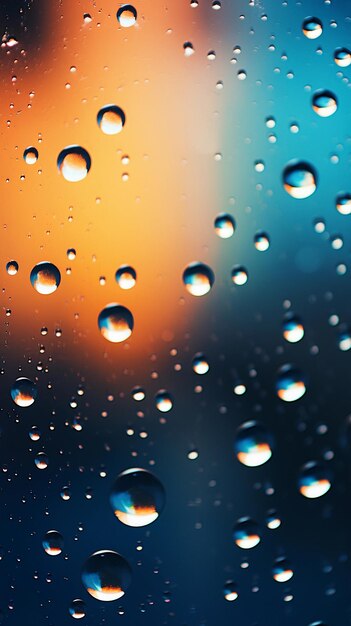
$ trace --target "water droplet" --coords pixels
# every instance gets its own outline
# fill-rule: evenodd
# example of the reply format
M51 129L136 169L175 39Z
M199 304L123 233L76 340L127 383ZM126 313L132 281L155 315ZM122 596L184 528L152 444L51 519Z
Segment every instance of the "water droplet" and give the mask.
M336 112L338 105L336 96L330 91L321 89L315 92L312 99L312 106L314 111L321 117L328 117L332 115Z
M97 122L100 128L104 134L109 135L113 135L117 134L121 132L125 124L126 119L124 111L119 107L115 105L110 104L105 106L100 109L97 115Z
M285 340L291 343L296 343L300 341L304 336L304 328L302 323L299 317L292 312L288 312L284 317L283 326L283 335Z
M115 277L116 281L121 288L125 290L129 290L135 286L137 277L135 269L133 267L126 265L122 265L116 272Z
M77 145L69 145L58 154L57 164L58 168L64 179L70 182L77 182L83 180L87 175L91 167L91 159L89 153L83 148Z
M326 226L324 219L318 218L314 221L314 230L319 234L325 232Z
M211 267L199 262L195 262L188 265L183 272L183 281L186 288L189 293L194 296L203 296L209 292L214 283L215 277Z
M270 245L270 242L268 234L263 231L260 231L255 234L254 239L254 243L255 247L258 251L263 252L269 249Z
M349 328L344 326L340 331L339 333L338 340L338 346L341 351L345 352L350 350L351 348L351 334Z
M231 276L233 283L239 286L241 286L245 284L248 280L248 272L243 266L237 265L235 266L234 266L231 272Z
M188 41L186 43L185 41L183 45L184 55L187 57L189 57L193 55L195 51L192 43Z
M59 269L53 264L49 262L44 262L39 263L33 267L30 276L30 280L32 285L37 292L43 295L48 295L53 293L59 286L61 281L61 277Z
M233 217L229 214L225 213L221 213L215 218L214 225L216 234L221 238L224 239L230 238L234 233L235 231L235 221Z
M237 585L234 581L228 580L225 584L223 590L224 599L230 602L235 601L238 597L238 589Z
M35 401L37 397L37 392L36 383L25 377L17 378L11 389L11 396L16 405L23 407L28 407L32 405Z
M19 267L18 263L16 261L12 260L6 264L6 270L9 275L16 275L18 271Z
M300 493L307 498L312 499L319 498L328 492L331 486L331 478L329 470L322 464L317 462L312 461L307 463L302 467L298 481L298 485Z
M100 313L98 317L98 324L100 331L104 338L111 342L116 343L122 342L128 339L131 335L133 330L134 324L133 316L129 309L117 303L111 303L104 308Z
M264 171L265 167L265 165L263 161L255 161L254 166L255 170L260 173Z
M240 396L245 394L246 392L246 386L241 382L236 382L236 383L233 388L233 390L234 394Z
M276 529L280 527L281 523L281 521L277 514L275 510L269 510L267 514L266 521L267 527L272 530L272 529Z
M63 537L57 530L51 530L46 533L42 542L43 547L46 553L51 556L56 556L62 553L63 545Z
M317 175L313 167L309 164L307 162L294 160L287 164L283 172L283 185L288 194L294 198L299 199L304 199L310 196L315 192L317 185Z
M70 487L64 486L61 491L60 493L62 500L66 501L70 500L71 496L71 492L69 488Z
M238 80L243 81L247 78L247 74L245 70L242 69L237 72L237 76Z
M127 561L121 555L114 551L110 550L102 550L92 554L85 563L82 572L82 581L85 588L90 595L94 598L101 601L115 601L123 596L131 581L131 569Z
M234 448L238 460L244 465L248 467L257 467L267 462L272 457L272 448L273 442L272 437L264 425L256 421L252 420L244 423L238 428L235 441Z
M49 460L47 454L44 452L40 452L36 455L35 460L35 464L38 469L43 470L47 468L48 466Z
M199 456L199 454L197 450L193 449L188 452L187 456L189 460L196 460Z
M159 390L155 396L155 401L157 409L161 412L169 412L173 407L173 400L171 394L165 390Z
M243 549L250 549L256 546L260 542L261 538L259 532L257 523L248 517L244 517L239 519L234 528L233 533L233 537L235 542L237 546Z
M318 18L314 17L308 17L303 21L302 28L303 34L310 39L316 39L322 34L323 30L322 22Z
M38 159L38 151L35 147L31 146L24 150L23 157L24 160L26 164L31 165L32 165L36 163Z
M339 47L335 50L334 55L334 60L336 64L340 67L346 67L350 65L351 63L351 51L348 49L344 47Z
M273 577L276 582L284 583L290 580L293 576L293 571L288 560L284 557L280 557L275 560L273 567Z
M134 400L139 402L140 401L144 400L144 399L146 395L144 389L138 386L136 387L134 387L132 391L132 396Z
M75 260L76 256L76 250L73 248L71 248L67 250L67 256L68 260Z
M153 474L146 470L137 468L133 468L122 472L117 478L113 486L110 497L110 502L115 515L123 524L133 527L141 527L150 524L156 520L164 508L165 500L165 494L164 489L161 483Z
M279 369L276 381L276 389L278 397L282 400L288 402L292 402L298 400L305 394L306 390L305 381L301 371L293 365L286 364Z
M209 364L207 360L207 359L203 353L198 353L194 355L194 356L192 364L193 370L196 374L201 375L202 375L206 374L209 370Z
M33 441L37 441L40 439L41 435L41 433L38 427L36 426L32 426L29 432L30 439Z
M125 4L120 7L117 12L116 16L118 21L122 27L127 28L131 27L131 26L135 25L137 18L137 12L134 6L129 4Z
M340 214L344 215L348 215L351 214L351 194L347 193L342 193L337 196L336 201L336 208Z
M86 614L85 609L85 604L83 600L79 599L74 599L71 603L71 604L69 608L69 614L73 617L71 618L80 619L84 618Z

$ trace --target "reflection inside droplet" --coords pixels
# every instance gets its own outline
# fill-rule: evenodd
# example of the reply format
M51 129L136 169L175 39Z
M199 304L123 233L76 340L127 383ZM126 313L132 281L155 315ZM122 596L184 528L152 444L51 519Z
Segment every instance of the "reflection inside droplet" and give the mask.
M85 588L92 597L101 601L115 601L123 596L131 581L131 569L128 563L121 555L114 551L110 550L102 550L92 554L88 559L85 564L82 571L82 581Z
M128 526L137 527L141 527L150 524L156 520L164 507L165 501L165 493L162 485L158 479L147 470L136 468L123 471L117 478L113 486L110 497L110 502L115 515L121 522Z
M98 325L101 333L104 338L113 343L123 342L131 336L133 330L134 324L133 316L129 309L117 303L111 303L104 308L100 313L98 317Z
M77 182L83 180L87 175L91 167L91 159L89 153L83 148L77 145L71 145L62 150L59 154L57 161L58 169L66 181L73 182Z

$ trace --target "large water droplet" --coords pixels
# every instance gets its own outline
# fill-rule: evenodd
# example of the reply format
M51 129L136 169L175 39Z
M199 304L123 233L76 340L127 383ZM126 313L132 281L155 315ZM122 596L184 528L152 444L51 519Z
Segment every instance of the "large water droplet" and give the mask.
M221 238L224 239L230 238L234 233L235 231L235 220L230 214L226 213L221 213L215 218L214 225L216 234Z
M62 553L63 545L63 537L58 531L54 530L49 530L45 535L42 542L43 547L46 553L51 556L56 556Z
M315 39L319 37L323 31L322 21L315 17L308 17L303 21L302 28L303 34L310 39Z
M32 405L35 401L37 396L37 392L36 383L25 377L21 377L17 378L11 389L11 395L12 399L18 406L23 407L28 407Z
M336 64L340 67L346 67L350 65L351 63L351 51L348 49L344 47L337 47L334 53L334 60Z
M159 390L155 396L155 401L157 409L161 412L166 413L164 412L169 412L173 407L173 400L171 394L167 391L163 389Z
M83 180L87 175L91 167L91 159L89 153L83 148L77 145L71 145L62 150L59 155L57 160L57 164L59 171L65 179L70 182L77 182Z
M43 295L48 295L53 293L58 287L61 281L61 277L59 269L53 264L49 262L43 262L39 263L35 265L31 272L30 276L30 280L32 285L37 292Z
M193 370L196 374L201 375L202 375L206 374L209 370L209 364L207 360L207 359L203 353L198 353L194 355L194 356L192 364Z
M307 463L302 467L298 481L298 485L300 493L307 498L312 499L319 498L328 492L331 486L331 479L330 472L323 464L312 461Z
M301 371L293 365L286 364L279 369L276 381L276 390L279 398L287 402L292 402L301 398L305 394L306 390L304 377Z
M344 215L348 215L351 214L351 194L347 193L342 193L337 196L336 201L336 208L340 214Z
M228 580L225 584L223 590L224 599L230 602L235 601L238 597L238 587L236 583L234 581Z
M46 453L44 452L40 452L36 455L35 460L35 464L38 469L43 470L47 469L49 461L49 459Z
M295 160L288 163L283 172L283 185L288 194L294 198L299 199L304 199L310 196L315 192L317 185L317 175L315 170L309 163L302 161Z
M256 421L252 420L244 423L238 428L234 447L238 460L244 465L250 467L256 467L264 464L272 457L272 446L273 442L272 437L264 425Z
M122 27L127 28L131 27L136 23L137 17L137 12L134 6L127 4L123 4L118 10L116 15L118 21Z
M314 111L321 117L328 117L332 115L336 112L338 105L336 96L330 91L321 89L315 92L312 99L312 106Z
M29 165L32 165L36 163L38 158L38 151L35 147L31 146L24 150L23 157L24 161Z
M254 239L254 244L257 251L263 252L268 250L270 246L270 242L268 234L263 231L259 231L255 234Z
M85 604L83 600L79 599L74 599L71 603L69 609L69 613L73 619L80 619L84 618L86 613L85 610Z
M125 525L135 527L141 527L150 524L156 520L164 507L165 501L165 494L164 489L161 483L153 474L146 470L137 468L133 468L122 472L117 478L113 486L110 497L110 502L116 517Z
M124 126L126 118L123 110L119 107L115 105L110 104L105 106L100 109L97 115L97 122L100 128L104 134L109 135L115 135L121 132L121 131Z
M283 333L284 339L290 343L296 343L300 341L304 336L304 328L300 318L292 312L288 312L284 317L283 326Z
M126 265L122 265L116 272L115 277L116 281L121 288L125 290L128 290L134 287L136 283L137 275L135 270L133 267Z
M186 288L189 293L194 296L203 296L209 292L215 280L214 273L210 267L202 263L195 262L188 265L183 272L183 281Z
M284 583L291 579L294 573L288 560L284 557L278 557L275 561L273 567L273 577L276 582Z
M82 581L85 588L92 597L101 601L115 601L123 596L131 581L131 569L127 561L121 555L114 551L110 550L102 550L94 553L89 557L84 566L82 572Z
M17 274L19 267L18 263L16 261L12 260L6 264L6 270L8 274L12 276Z
M245 285L248 280L248 273L245 267L238 265L237 265L232 268L231 274L232 280L235 285L240 286Z
M117 303L111 303L104 308L100 313L98 317L98 324L100 331L104 338L111 342L116 343L122 342L128 339L131 335L133 330L134 324L133 316L129 309Z
M235 542L237 546L243 549L250 549L256 546L261 540L257 523L248 517L244 517L239 519L234 528L233 533L233 537Z

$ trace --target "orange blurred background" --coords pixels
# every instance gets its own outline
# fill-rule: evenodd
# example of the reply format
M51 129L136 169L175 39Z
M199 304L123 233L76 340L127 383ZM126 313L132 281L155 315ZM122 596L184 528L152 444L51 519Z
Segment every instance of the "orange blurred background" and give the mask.
M189 4L174 2L168 6L150 1L138 5L137 25L128 29L121 28L116 18L117 3L107 0L101 5L66 1L44 5L44 42L27 50L20 43L2 54L1 141L1 195L4 204L2 233L3 265L1 270L5 294L4 307L14 310L8 320L9 346L40 336L40 326L63 328L62 341L76 346L70 353L73 359L106 352L114 359L127 352L125 344L113 345L101 337L97 325L98 312L109 302L118 302L132 309L135 323L134 331L129 342L134 360L156 348L160 341L172 342L189 322L189 311L197 316L199 303L187 294L182 283L182 272L187 263L197 260L212 263L207 243L213 236L213 218L220 209L215 204L219 128L217 78L206 55L210 48L205 25ZM92 167L86 179L76 183L67 182L58 172L56 162L59 152L70 143L83 146L91 155ZM55 263L61 271L62 282L58 290L50 296L42 296L35 292L29 281L30 269L43 259ZM126 123L120 135L108 136L102 133L96 122L97 110L110 103L120 106L126 114ZM114 280L115 271L122 264L133 265L138 275L137 285L130 291L122 291ZM22 151L31 144L39 150L39 159L35 165L26 165ZM17 276L6 276L5 265L10 258L20 263ZM196 52L190 57L184 56L183 43L192 41ZM65 254L70 247L77 251L76 259L70 262ZM85 24L83 16L88 10L93 20ZM123 165L120 158L129 155L129 165ZM107 278L104 287L98 283L101 276ZM127 173L130 177L125 182L121 176Z

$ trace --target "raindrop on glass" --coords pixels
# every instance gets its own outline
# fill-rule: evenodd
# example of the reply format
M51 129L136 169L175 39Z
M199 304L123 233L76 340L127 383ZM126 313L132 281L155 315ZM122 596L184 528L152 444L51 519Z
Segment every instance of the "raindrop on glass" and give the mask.
M298 400L305 394L306 390L305 380L301 371L293 365L287 364L281 367L278 371L276 382L276 391L279 398L286 402L292 402Z
M32 405L35 401L37 396L37 392L36 383L25 377L17 378L11 389L11 396L16 405L23 407L28 407Z
M66 180L70 182L77 182L83 180L87 175L91 167L91 159L89 153L83 148L77 145L70 145L61 151L57 159L57 164L59 172L64 178Z
M115 135L121 132L125 124L126 118L123 110L119 107L115 105L110 104L105 106L100 109L97 115L97 121L98 125L103 133L107 135Z
M316 39L322 34L323 30L322 22L318 18L314 17L308 17L303 21L302 28L303 34L309 39Z
M298 487L301 494L307 498L312 499L319 498L328 492L331 486L331 477L330 472L322 463L312 461L307 463L302 467L298 481Z
M117 303L111 303L104 308L100 313L98 317L98 325L101 333L104 338L113 343L118 343L127 340L131 335L133 330L134 324L133 316L129 309Z
M194 262L188 265L183 272L183 282L188 292L194 296L202 296L208 293L213 285L215 279L214 274L211 268L203 263Z
M253 420L244 423L238 428L234 445L234 450L239 461L244 465L248 467L257 467L267 462L272 457L272 452L273 438L264 425L259 422Z
M54 530L49 530L45 535L42 542L43 547L46 553L51 556L56 556L61 554L63 547L63 537L58 531Z
M235 231L235 221L233 217L229 214L225 213L221 213L215 218L214 225L216 234L223 239L231 238Z
M125 4L120 7L117 12L116 16L119 23L122 27L127 28L131 27L131 26L135 25L137 18L137 12L134 6L129 4Z
M131 581L131 569L127 561L117 552L110 550L101 550L94 553L88 558L83 567L82 574L82 581L85 588L90 595L94 598L101 601L115 601L123 596Z
M43 295L48 295L53 293L57 289L60 284L61 280L61 275L59 269L53 264L49 262L43 262L39 263L33 267L30 276L30 280L32 285L37 292Z
M314 111L321 117L328 117L334 114L337 110L338 104L336 96L330 91L321 89L315 92L312 99L312 106Z
M125 290L128 290L134 287L136 283L137 275L135 270L133 267L126 265L122 265L116 272L115 277L116 281L121 288Z
M233 537L235 542L237 546L243 549L250 549L255 547L259 543L261 539L257 523L248 517L243 517L238 520L234 528L233 533Z
M294 160L289 163L285 168L283 172L283 184L286 191L290 196L296 199L304 199L312 195L315 191L317 187L317 176L316 172L312 166L306 162Z
M146 470L137 468L132 468L121 473L117 478L112 488L110 496L110 502L115 515L123 524L133 527L140 527L148 525L155 521L164 508L165 500L165 491L160 481L150 472Z

